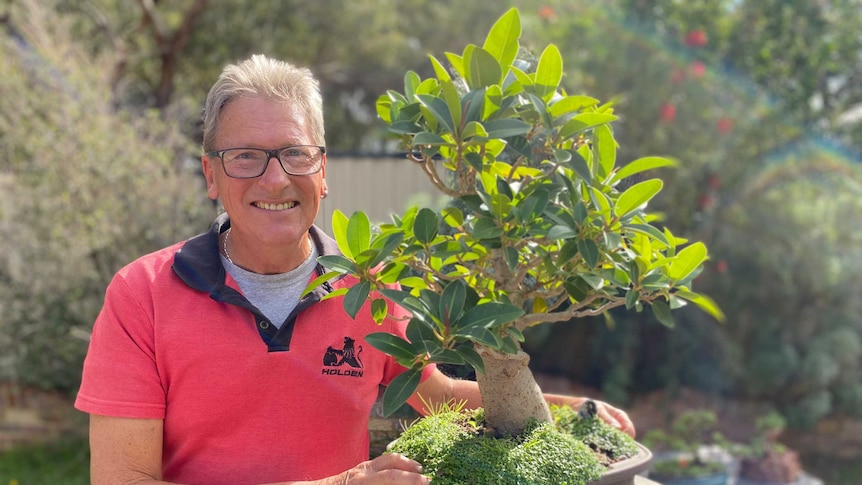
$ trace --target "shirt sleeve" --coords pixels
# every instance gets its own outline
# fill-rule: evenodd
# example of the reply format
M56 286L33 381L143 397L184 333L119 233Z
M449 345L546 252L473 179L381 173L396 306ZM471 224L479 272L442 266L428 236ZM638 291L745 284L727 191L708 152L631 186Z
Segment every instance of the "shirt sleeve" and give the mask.
M83 368L82 381L75 404L77 409L88 413L120 417L163 419L165 415L165 390L160 378L155 353L155 343L152 304L146 304L149 291L132 291L126 279L118 273L108 287L104 304L95 322Z

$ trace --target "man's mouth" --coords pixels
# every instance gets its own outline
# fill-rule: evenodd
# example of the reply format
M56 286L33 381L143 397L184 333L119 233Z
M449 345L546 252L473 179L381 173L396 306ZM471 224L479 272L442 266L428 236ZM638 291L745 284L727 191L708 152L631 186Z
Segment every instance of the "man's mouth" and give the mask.
M257 202L253 203L254 206L261 209L271 211L281 211L289 209L294 207L299 204L293 200L292 202L275 204L262 202Z

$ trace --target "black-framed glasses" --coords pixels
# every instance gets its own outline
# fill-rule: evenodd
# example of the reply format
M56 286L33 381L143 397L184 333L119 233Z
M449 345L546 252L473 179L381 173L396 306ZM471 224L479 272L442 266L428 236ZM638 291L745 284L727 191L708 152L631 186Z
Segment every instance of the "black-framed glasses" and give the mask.
M272 158L276 158L285 172L294 176L309 175L319 172L321 168L325 147L312 145L296 145L270 150L255 148L233 148L208 152L207 156L220 158L226 174L233 178L254 178L263 174Z

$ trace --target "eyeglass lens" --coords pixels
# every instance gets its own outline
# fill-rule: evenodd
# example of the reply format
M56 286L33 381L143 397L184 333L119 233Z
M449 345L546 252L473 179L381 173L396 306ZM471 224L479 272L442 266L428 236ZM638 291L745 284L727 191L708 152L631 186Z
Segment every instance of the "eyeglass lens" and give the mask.
M222 158L227 174L234 177L255 177L261 175L265 170L270 157L273 152L260 149L244 148L225 150L222 154ZM314 173L319 170L322 152L318 146L295 146L284 148L277 152L277 156L285 170L289 173L295 175L304 175Z

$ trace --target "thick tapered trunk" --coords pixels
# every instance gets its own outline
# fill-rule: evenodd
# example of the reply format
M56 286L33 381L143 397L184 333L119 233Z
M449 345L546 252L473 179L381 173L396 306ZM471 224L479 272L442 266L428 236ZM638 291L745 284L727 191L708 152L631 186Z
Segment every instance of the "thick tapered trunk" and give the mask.
M482 397L487 424L501 435L516 435L521 433L531 418L544 422L553 422L548 406L532 373L528 366L529 356L521 350L516 354L504 354L478 345L477 350L484 362L485 373L477 373L477 380Z

